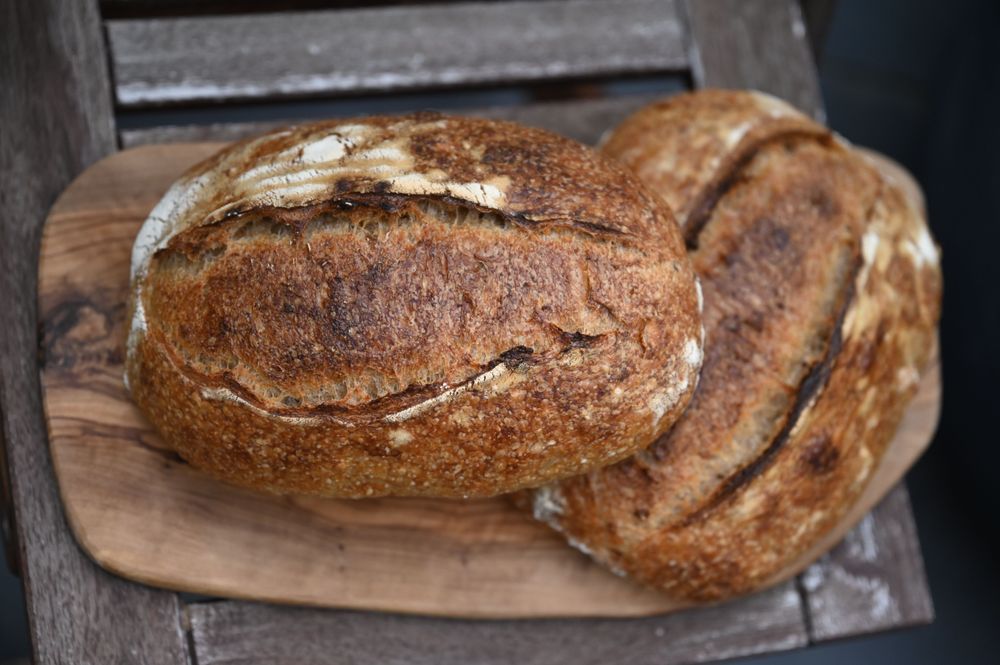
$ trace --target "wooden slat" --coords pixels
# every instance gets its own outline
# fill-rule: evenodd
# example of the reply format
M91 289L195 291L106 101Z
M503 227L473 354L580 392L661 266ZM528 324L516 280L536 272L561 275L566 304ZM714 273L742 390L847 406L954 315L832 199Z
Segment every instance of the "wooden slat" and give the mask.
M824 114L817 73L808 42L806 27L797 0L687 0L692 46L690 60L696 87L752 88L773 94L786 100L823 122Z
M685 69L688 65L686 39L676 0L554 0L539 2L523 1L194 18L109 21L107 25L119 104L128 107L184 102L271 98L468 84L477 84Z
M616 663L670 665L701 662L794 648L807 643L799 596L791 582L764 593L727 605L638 620L465 621L351 612L304 610L239 602L220 602L188 606L198 665L271 665L328 662L382 665L405 663L409 665L571 664L576 665Z
M934 615L908 495L904 485L900 483L837 547L801 575L801 584L806 593L810 622L810 639L817 642L912 625L930 623Z
M115 147L111 99L96 2L37 1L0 3L0 79L4 84L0 107L0 181L4 183L0 213L0 306L5 321L0 330L0 418L8 465L35 663L123 663L178 664L187 662L186 644L179 623L179 607L175 594L150 590L107 575L81 553L68 530L47 450L38 383L35 286L39 236L48 207L75 174Z
M595 144L603 133L618 123L635 110L661 96L657 94L642 94L592 100L581 100L570 102L553 102L457 111L457 113L510 120L555 131L588 144ZM162 126L143 129L124 130L120 133L122 146L126 148L147 144L208 141L229 141L247 137L287 124L294 124L297 120L241 123L221 123L206 125Z

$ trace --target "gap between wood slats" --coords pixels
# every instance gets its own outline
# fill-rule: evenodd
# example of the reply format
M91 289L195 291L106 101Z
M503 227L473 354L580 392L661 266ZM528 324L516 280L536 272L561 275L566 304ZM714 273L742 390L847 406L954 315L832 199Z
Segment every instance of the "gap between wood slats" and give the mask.
M444 4L460 2L462 0L101 0L99 4L102 16L106 19L117 19L241 14L289 11L299 11L325 9L344 9L379 6L434 4ZM506 0L486 0L493 2Z
M682 75L668 75L662 77L568 84L541 90L529 87L447 91L438 93L417 93L345 99L290 101L267 104L244 104L188 108L154 109L118 112L118 121L121 146L125 148L148 143L208 140L234 140L281 125L326 118L433 110L445 112L521 119L529 124L538 124L585 142L601 133L643 103L689 89L690 81Z
M587 144L595 144L604 132L617 124L632 112L667 93L657 92L611 98L530 104L514 106L500 106L460 109L460 114L511 120L525 124L551 130ZM277 120L266 120L247 122L228 122L186 125L171 125L120 131L120 140L123 148L152 143L166 143L200 141L230 141L261 133L282 125L291 124L302 119L281 118Z
M461 85L477 85L644 72L682 71L688 67L687 33L676 0L520 0L501 3L475 3L167 19L111 20L106 22L117 100L124 108L239 99L286 98Z

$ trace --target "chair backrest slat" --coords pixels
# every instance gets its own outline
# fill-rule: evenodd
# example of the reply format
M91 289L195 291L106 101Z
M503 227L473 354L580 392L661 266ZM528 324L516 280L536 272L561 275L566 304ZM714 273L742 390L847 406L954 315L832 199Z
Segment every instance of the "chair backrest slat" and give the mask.
M761 2L742 0L688 0L691 40L697 45L692 51L692 73L696 87L751 88L762 90L778 96L822 121L824 114L817 70L811 55L807 31L799 3L787 0L769 0Z
M203 17L112 20L107 23L117 102L121 108L240 99L269 99L439 87L684 70L689 66L687 31L676 0L526 0L502 3L473 3Z

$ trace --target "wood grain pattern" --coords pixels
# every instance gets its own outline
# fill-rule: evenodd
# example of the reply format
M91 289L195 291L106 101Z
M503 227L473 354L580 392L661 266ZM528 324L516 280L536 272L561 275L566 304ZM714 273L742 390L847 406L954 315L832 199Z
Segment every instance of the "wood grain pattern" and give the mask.
M675 0L563 0L543 2L520 1L490 4L484 3L195 18L108 21L107 27L119 104L130 107L208 100L269 98L468 84L476 84L684 69L687 65L686 41Z
M5 319L0 331L0 417L10 476L10 484L35 664L123 663L186 664L187 652L176 594L148 589L108 575L83 554L68 530L47 446L38 377L36 311L37 250L45 214L62 189L84 167L115 149L111 100L96 2L0 2L0 77L4 90L0 97L0 234L0 309Z
M609 574L565 545L562 539L501 499L466 502L388 499L358 502L258 495L223 486L184 465L161 442L129 400L120 381L129 252L137 226L168 185L185 168L219 148L220 143L137 147L97 163L69 188L54 207L43 240L39 291L42 313L43 380L52 449L71 523L82 544L101 564L122 575L160 586L204 593L274 601L440 615L485 617L638 616L678 609L679 604ZM926 444L935 417L936 379L932 375L924 387L930 403L907 421L898 440L907 461ZM859 507L858 517L898 480L906 466L885 467L867 506Z
M657 94L638 94L607 98L538 103L515 106L494 107L460 111L464 114L490 118L509 120L554 131L587 144L595 144L607 129L614 126L631 113L663 95ZM123 148L152 144L206 141L231 141L262 133L286 124L295 124L295 120L288 121L219 123L207 125L179 125L126 130L120 132L121 144ZM450 112L443 108L431 110Z
M764 593L721 606L628 621L602 619L514 621L476 621L432 619L386 614L305 610L238 602L196 604L189 607L194 648L199 665L272 665L329 662L380 665L509 665L598 665L621 662L633 665L673 665L702 662L801 647L807 642L798 595L790 582Z
M751 88L767 92L786 100L822 122L824 115L817 73L812 57L800 6L796 0L687 0L686 4L690 25L692 50L690 57L693 76L697 87Z

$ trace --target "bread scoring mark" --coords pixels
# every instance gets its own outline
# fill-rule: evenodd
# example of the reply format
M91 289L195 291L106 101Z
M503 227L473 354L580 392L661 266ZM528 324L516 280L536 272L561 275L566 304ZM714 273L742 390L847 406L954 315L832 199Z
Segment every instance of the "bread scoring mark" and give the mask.
M740 182L742 174L760 152L770 145L782 142L816 141L832 145L834 141L829 132L822 128L810 130L799 127L792 129L773 133L756 141L743 142L720 170L713 174L708 183L699 193L690 206L688 216L680 222L689 251L697 249L699 236L711 218L716 206L729 191Z
M505 190L511 182L508 177L494 178L487 182L451 182L432 179L427 174L415 173L406 173L384 179L388 186L384 189L388 193L415 195L439 195L448 196L490 209L503 209L507 202Z
M324 419L314 416L306 416L292 415L266 410L247 400L228 388L221 386L202 386L199 393L203 399L215 401L229 402L240 405L261 416L269 418L275 418L291 424L302 425L317 425ZM186 380L191 381L186 376Z
M484 387L490 383L499 379L511 371L505 363L500 363L491 369L476 376L469 381L453 388L447 389L435 396L400 411L383 416L383 422L392 423L404 422L429 410L443 404L450 402L459 396L471 390Z
M263 416L272 417L299 424L333 421L346 426L354 425L354 421L337 417L338 414L351 416L352 410L324 404L309 408L296 408L285 410L272 408L266 409L255 403L256 397L237 382L227 373L217 376L204 376L182 366L181 361L169 347L166 354L172 364L186 381L199 387L202 399L233 402L242 405ZM519 346L501 355L497 364L491 368L458 385L410 407L375 419L390 423L403 422L438 405L449 402L467 391L482 391L487 395L502 391L517 382L525 362L506 357L509 353L520 354ZM412 387L382 399L400 398L413 391ZM381 402L376 398L363 405L370 407ZM371 415L362 415L362 421L372 421Z
M381 146L358 152L353 155L353 159L359 161L377 161L398 162L409 161L409 156L396 146L388 145Z
M149 263L149 257L172 236L185 229L214 223L224 218L262 207L298 208L317 204L348 191L356 193L390 193L447 196L484 208L503 209L507 204L506 190L510 185L509 177L493 177L478 181L456 180L440 169L417 171L410 143L417 132L447 126L447 121L419 122L409 118L387 128L356 123L310 128L297 143L287 139L291 147L268 154L266 146L294 130L270 134L234 147L215 161L206 165L200 176L178 181L154 210L140 232L134 249L133 278ZM217 187L223 179L229 179L230 186L221 205L203 216L195 215L192 208L204 198L200 193L207 187ZM251 159L257 160L253 167L236 174L236 165ZM165 229L169 219L172 228Z
M732 128L726 133L723 141L727 149L730 149L736 146L753 126L753 121L746 121Z
M301 162L308 164L326 163L341 159L347 152L349 148L353 148L356 144L354 138L336 133L306 144L301 147ZM356 138L362 138L366 133L359 133Z
M794 401L784 425L775 437L759 456L725 479L718 488L703 504L684 519L682 525L688 526L706 518L712 510L728 500L769 467L785 444L796 435L805 420L804 416L815 404L828 382L844 339L843 331L848 312L855 307L860 297L855 287L861 268L858 260L851 271L841 305L832 328L832 333L822 357L810 369L799 384Z

